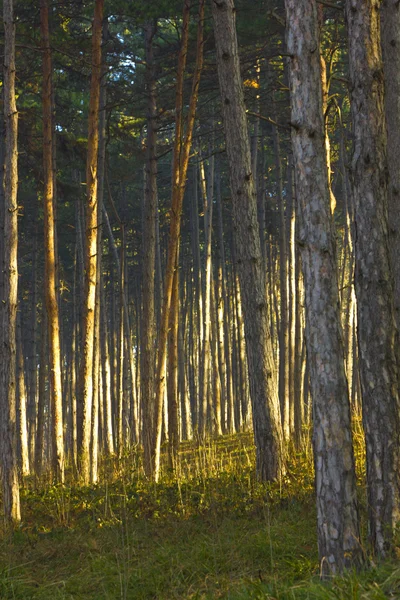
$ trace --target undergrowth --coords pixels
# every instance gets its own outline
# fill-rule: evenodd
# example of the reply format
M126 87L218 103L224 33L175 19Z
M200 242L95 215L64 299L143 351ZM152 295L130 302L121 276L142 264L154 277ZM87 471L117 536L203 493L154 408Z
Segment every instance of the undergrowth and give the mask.
M102 465L99 483L91 487L42 485L37 489L28 483L22 491L23 524L13 533L3 532L0 549L0 599L78 599L172 600L177 599L325 599L330 600L400 598L400 571L395 564L387 563L359 574L351 573L326 584L320 584L317 550L313 485L312 455L309 440L301 453L291 452L287 474L280 484L264 485L254 477L254 453L250 434L209 440L206 444L187 443L182 446L179 474L172 474L164 463L161 480L156 486L143 477L140 454L132 448L116 465L106 460ZM354 436L361 505L364 497L363 485L364 467L362 436L356 427Z

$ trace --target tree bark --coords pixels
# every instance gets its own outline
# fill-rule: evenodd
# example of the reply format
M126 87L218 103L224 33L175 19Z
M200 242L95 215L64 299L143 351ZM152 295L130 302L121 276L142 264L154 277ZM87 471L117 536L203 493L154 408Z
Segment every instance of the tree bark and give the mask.
M328 177L322 104L317 5L316 0L286 0L287 32L287 44L290 57L290 72L292 143L296 177L296 191L300 223L299 238L305 287L307 356L309 363L314 422L313 443L317 500L318 542L322 574L327 576L340 572L360 557L359 529L349 399L344 363L344 354L340 320L337 272L333 226L330 209L330 193Z
M204 0L200 0L198 23L196 63L188 112L185 136L183 130L183 84L187 53L190 0L184 0L182 43L178 65L178 69L176 93L176 123L173 165L173 173L170 228L166 271L160 333L158 344L159 347L157 365L155 420L153 438L152 467L152 476L156 482L159 476L162 421L162 412L165 388L166 368L166 358L168 327L174 274L176 266L176 258L180 235L181 223L181 212L191 145L203 59L203 38Z
M27 414L27 392L25 374L25 363L21 329L22 329L21 322L22 318L20 310L17 316L17 371L18 375L17 390L17 409L18 433L20 448L20 469L22 477L24 477L30 474L29 450L28 441Z
M393 283L390 265L387 203L388 193L386 124L384 110L383 66L381 57L379 7L379 0L346 0L346 14L348 26L351 104L354 138L352 165L356 236L355 241L355 282L358 312L357 317L360 373L367 461L368 508L371 541L377 554L384 557L390 548L395 527L400 520L400 418L398 352L398 337L393 300Z
M153 42L157 27L156 22L150 22L145 27L146 77L147 101L147 130L145 180L145 191L143 213L142 262L142 295L143 301L141 347L141 383L143 426L144 458L144 467L147 477L151 476L152 435L154 419L154 398L155 346L155 282L157 195L157 147L156 120L157 116L156 107L156 87Z
M92 72L89 111L89 125L86 178L87 196L86 210L85 283L83 318L82 353L80 380L80 400L82 408L82 433L79 453L81 477L84 484L88 484L90 477L90 449L93 382L93 359L97 261L97 177L99 130L99 106L102 63L101 51L102 24L104 0L96 0L93 24L92 39Z
M3 0L4 42L4 71L3 88L5 131L5 153L3 182L4 198L4 237L2 270L3 274L3 295L1 305L0 388L1 443L1 463L3 490L3 504L6 521L19 522L21 517L18 481L16 447L16 329L18 274L17 256L18 240L18 214L17 199L18 177L17 164L18 158L17 141L18 119L15 92L15 26L13 6L13 0Z
M241 79L233 0L213 0L212 7L217 58L217 64L231 185L234 219L234 233L244 313L249 375L253 414L253 422L257 455L257 472L259 477L265 480L271 480L279 478L284 470L284 458L282 432L280 417L276 368L274 363L267 308L257 212L257 203L251 167L250 151L245 106Z
M54 475L57 481L64 483L64 453L62 403L62 384L60 344L59 313L56 286L56 252L54 179L53 140L53 114L52 65L49 30L49 9L47 0L41 0L41 46L43 59L42 66L43 73L42 96L43 120L43 154L44 176L44 193L43 197L44 219L45 278L45 295L49 341L49 363L51 392L53 463Z
M394 303L397 328L400 329L400 197L400 63L400 8L397 0L383 0L381 7L381 22L383 62L385 81L385 111L387 126L387 146L389 177L388 197L389 235L389 240L391 256L391 264L394 281Z

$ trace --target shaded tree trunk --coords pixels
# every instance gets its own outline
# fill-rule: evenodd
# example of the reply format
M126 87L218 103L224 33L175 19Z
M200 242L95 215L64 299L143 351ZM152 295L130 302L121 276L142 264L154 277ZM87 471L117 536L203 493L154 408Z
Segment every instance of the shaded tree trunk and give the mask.
M397 327L400 330L400 198L400 64L400 9L398 0L383 0L381 7L381 23L384 77L385 75L385 111L387 126L387 147L389 176L388 199L389 233L389 240L391 256L391 263L394 281L394 303Z
M340 316L334 234L330 208L330 192L326 160L325 131L323 119L319 51L317 5L315 0L286 0L287 32L287 43L290 56L290 73L292 141L296 178L296 189L299 220L299 236L305 289L307 354L309 362L314 423L313 440L316 485L319 553L322 575L333 575L357 561L360 553L359 529L349 401L345 369Z
M379 2L375 0L346 0L346 14L348 26L351 102L354 138L352 166L356 234L355 239L355 283L358 312L357 317L360 373L363 408L363 420L366 440L368 507L370 535L373 546L378 555L385 556L390 548L395 527L400 520L400 412L398 358L398 337L393 300L393 286L390 262L387 207L388 191L386 144L386 125L384 111L384 92L380 40Z
M278 479L284 470L284 454L278 395L278 385L268 320L268 311L265 296L265 285L257 213L257 202L251 168L250 150L239 60L233 0L221 0L212 4L218 73L222 104L226 144L229 166L234 218L234 233L244 313L249 375L253 414L253 422L257 455L257 472L260 478L267 480Z

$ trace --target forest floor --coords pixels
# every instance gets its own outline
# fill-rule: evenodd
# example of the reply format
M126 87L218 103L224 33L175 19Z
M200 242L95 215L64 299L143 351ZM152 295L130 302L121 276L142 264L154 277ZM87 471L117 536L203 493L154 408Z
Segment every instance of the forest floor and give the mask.
M165 468L162 480L158 485L147 483L141 475L140 457L133 452L124 457L117 469L103 464L102 483L88 488L44 485L38 490L28 486L22 492L23 524L11 534L3 532L0 542L0 599L150 600L220 599L240 600L251 599L361 599L400 598L400 569L398 563L390 562L322 584L319 580L311 450L309 442L302 453L292 454L288 475L281 485L262 485L254 478L254 455L250 435L241 434L210 441L204 446L187 445L182 448L180 477L173 476ZM361 507L365 504L361 434L356 434Z

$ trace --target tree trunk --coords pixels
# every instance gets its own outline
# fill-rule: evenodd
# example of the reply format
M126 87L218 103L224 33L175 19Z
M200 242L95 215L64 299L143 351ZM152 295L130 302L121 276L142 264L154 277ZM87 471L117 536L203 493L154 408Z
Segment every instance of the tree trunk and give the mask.
M385 75L385 110L387 126L387 146L389 177L388 197L389 235L389 240L391 256L391 263L394 281L394 303L397 327L400 330L400 198L400 64L400 9L398 0L383 0L381 7L381 23L384 77Z
M56 252L55 215L53 141L52 64L49 31L49 9L47 0L41 0L41 43L43 62L42 106L43 110L43 154L44 176L44 193L43 197L44 219L45 278L45 295L49 340L49 362L51 394L52 425L53 465L54 475L57 481L64 483L64 453L62 403L62 384L60 344L59 313L56 286Z
M307 354L309 363L314 422L313 442L317 500L318 542L322 574L327 576L338 573L358 559L360 553L359 530L349 400L344 364L344 354L340 318L336 260L331 212L322 104L317 5L315 0L286 0L287 42L290 59L291 118L299 223L299 236L305 289Z
M288 259L284 201L282 168L280 152L280 137L277 127L273 127L273 134L275 161L275 172L278 204L279 220L279 265L280 299L279 358L279 395L283 433L286 443L290 438L290 424L289 369L289 334L288 323L289 319L288 308Z
M44 447L45 414L46 392L48 344L47 325L47 312L43 306L42 311L41 333L40 354L40 361L38 395L37 422L35 452L35 473L37 478L41 477L43 471Z
M274 362L268 319L268 312L265 294L265 285L257 213L257 203L252 174L246 115L240 70L233 0L221 0L212 4L218 73L222 103L226 145L228 157L234 217L234 233L244 313L249 375L253 414L253 422L257 455L257 472L260 478L269 480L278 479L284 470L284 458L282 432L280 417L276 368Z
M15 25L13 7L13 0L3 0L4 42L4 72L3 87L5 130L5 153L3 187L4 191L4 238L2 271L3 271L3 295L1 305L0 390L1 442L1 464L3 488L3 503L6 520L12 522L21 521L16 449L16 329L18 274L17 258L18 236L18 223L17 194L18 180L17 163L18 159L17 140L18 117L15 94Z
M27 393L25 375L25 365L24 354L21 330L22 328L21 324L22 316L20 310L17 316L17 366L18 372L17 399L18 427L19 431L20 457L21 461L20 466L21 475L24 477L30 474L29 450L28 443L27 412Z
M83 316L82 354L80 378L80 400L82 408L82 433L79 453L81 477L84 484L88 484L90 477L90 452L91 422L93 387L93 360L94 338L97 260L97 179L98 157L99 127L99 103L102 65L101 48L103 10L104 0L96 0L92 34L92 72L89 111L89 125L86 178L87 194L86 212L85 279L85 286Z
M354 138L352 166L356 233L355 240L355 282L358 312L357 316L360 372L363 407L363 419L366 441L369 526L372 544L378 555L385 556L390 548L395 527L400 520L400 413L398 359L398 337L393 300L393 285L390 264L387 206L388 194L386 128L384 104L383 67L381 58L379 8L379 0L346 0L346 13L348 26L351 102Z
M174 276L170 313L170 317L168 339L168 378L167 387L168 409L168 444L169 466L171 470L175 471L177 466L179 442L179 411L178 370L178 333L179 323L179 270L177 265Z
M200 0L198 23L196 62L188 113L185 136L183 132L182 114L183 106L183 84L188 42L190 0L185 0L184 5L182 43L179 57L176 93L176 122L174 153L170 228L161 322L157 366L155 420L153 438L152 467L152 476L156 482L159 476L162 415L166 374L166 357L168 326L177 251L180 236L182 203L186 182L186 177L192 138L203 59L203 36L204 0Z
M146 77L147 99L147 130L145 180L145 189L143 217L142 252L142 295L143 301L141 347L141 383L144 451L144 467L147 477L151 476L152 435L154 419L154 387L155 357L155 289L157 195L157 172L156 95L155 65L153 51L153 41L157 26L156 22L150 22L145 27Z
M200 375L200 387L199 394L200 398L199 421L199 434L204 437L207 430L207 417L209 405L210 393L210 361L211 357L210 344L211 333L210 328L211 283L212 279L212 257L211 253L212 243L212 214L213 200L214 178L214 158L212 155L209 160L208 177L206 181L204 165L204 160L200 164L200 184L202 193L203 203L205 242L205 257L203 289L203 325L202 330L203 338L201 348Z

